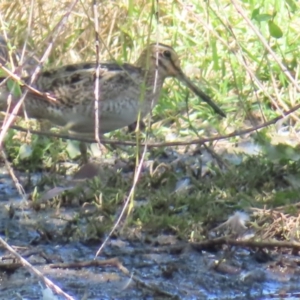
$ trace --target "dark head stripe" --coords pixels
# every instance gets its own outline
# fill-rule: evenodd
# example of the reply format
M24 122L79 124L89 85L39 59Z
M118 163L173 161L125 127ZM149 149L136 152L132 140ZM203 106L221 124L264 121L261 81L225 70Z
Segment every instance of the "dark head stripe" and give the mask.
M163 68L166 73L168 70L168 69L164 61L166 60L163 57L163 55L160 51L158 54L158 63L159 67ZM182 70L175 65L173 60L172 59L168 59L168 60L172 66L174 70L178 71L178 74ZM152 56L152 59L156 61L156 56ZM167 48L169 48L173 51L174 50L170 47Z
M157 43L159 44L153 43L152 43L148 46L156 46L156 45L164 47L169 50L173 51L175 50L171 47L162 43Z

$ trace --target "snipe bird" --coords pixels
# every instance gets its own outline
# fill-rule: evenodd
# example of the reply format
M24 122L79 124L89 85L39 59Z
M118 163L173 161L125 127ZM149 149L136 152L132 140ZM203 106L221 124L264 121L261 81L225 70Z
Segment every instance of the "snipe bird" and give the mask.
M99 132L103 134L130 125L136 121L140 112L142 118L151 111L158 101L164 81L167 77L175 77L211 106L215 112L225 118L225 113L183 73L178 56L172 47L162 44L149 44L142 52L135 64L121 64L105 62L101 64L99 80ZM71 132L86 134L93 134L95 130L95 120L94 91L96 76L96 63L80 63L62 67L48 71L43 71L39 74L33 87L41 92L46 93L56 100L50 101L48 97L36 93L30 90L24 102L24 108L29 118L46 119L56 125L67 128ZM7 100L9 92L3 83L0 87L0 110L7 111ZM13 97L11 108L18 102L17 97ZM25 83L29 83L30 77L23 78ZM18 113L22 116L22 110ZM27 87L23 86L22 91Z

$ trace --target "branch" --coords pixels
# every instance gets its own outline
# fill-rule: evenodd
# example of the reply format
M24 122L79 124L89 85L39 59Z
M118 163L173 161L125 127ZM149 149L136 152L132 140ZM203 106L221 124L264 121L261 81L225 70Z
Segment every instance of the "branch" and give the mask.
M200 139L196 139L189 141L162 142L152 143L147 143L148 148L162 147L179 146L198 144L203 144L208 142L212 142L242 135L248 134L255 131L265 128L271 125L275 124L280 120L286 117L294 112L300 108L300 103L287 111L283 112L283 115L274 118L267 122L261 124L257 126L252 127L242 130L238 130L228 134L219 136ZM24 132L28 132L34 134L52 137L75 140L88 143L96 143L95 139L91 138L87 138L78 136L57 134L50 132L39 131L27 129L23 127L13 125L9 128ZM101 139L101 144L119 145L132 146L136 146L136 142L129 141L109 140L105 139ZM141 146L145 146L145 143L140 143Z

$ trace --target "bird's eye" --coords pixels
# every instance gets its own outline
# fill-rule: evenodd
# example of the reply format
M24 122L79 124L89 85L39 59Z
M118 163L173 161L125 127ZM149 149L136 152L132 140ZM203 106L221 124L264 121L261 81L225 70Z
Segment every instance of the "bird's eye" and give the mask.
M165 50L163 53L164 57L169 58L171 58L171 52L169 50Z

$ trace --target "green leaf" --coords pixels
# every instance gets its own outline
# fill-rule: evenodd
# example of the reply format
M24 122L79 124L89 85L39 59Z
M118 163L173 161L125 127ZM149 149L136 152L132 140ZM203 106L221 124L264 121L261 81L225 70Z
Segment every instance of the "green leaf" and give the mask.
M251 15L251 19L257 20L257 16L259 15L260 8L257 8L253 10Z
M218 71L220 69L219 64L219 60L217 47L216 40L214 40L211 42L212 56L213 62L213 66L214 70Z
M24 144L20 146L19 151L19 157L22 161L23 160L30 157L31 156L33 151L30 145L26 144Z
M131 17L132 17L134 9L134 5L132 0L129 0L128 3L128 16Z
M20 97L22 94L21 88L19 84L15 81L12 79L8 79L7 84L7 86L9 90L14 97Z
M268 21L269 31L271 36L277 39L281 38L283 36L283 32L282 32L281 28L272 21Z
M73 159L77 157L81 154L79 147L79 143L76 141L68 140L67 142L67 146L66 150L70 158Z
M6 77L7 75L7 74L1 67L0 69L0 77Z
M271 20L273 17L272 15L268 14L258 14L254 16L254 19L259 22L262 22Z

